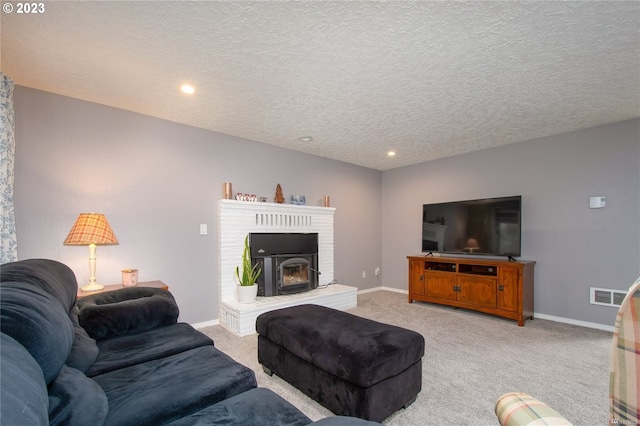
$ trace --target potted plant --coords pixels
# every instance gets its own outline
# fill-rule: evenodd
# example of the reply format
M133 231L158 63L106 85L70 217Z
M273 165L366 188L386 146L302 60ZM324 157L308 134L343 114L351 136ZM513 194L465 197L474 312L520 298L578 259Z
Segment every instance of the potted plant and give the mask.
M240 273L240 266L236 266L236 274L239 284L237 292L238 303L253 303L256 299L258 287L256 281L260 275L261 271L258 264L252 266L251 259L248 236L248 234L245 239L242 260L242 273Z

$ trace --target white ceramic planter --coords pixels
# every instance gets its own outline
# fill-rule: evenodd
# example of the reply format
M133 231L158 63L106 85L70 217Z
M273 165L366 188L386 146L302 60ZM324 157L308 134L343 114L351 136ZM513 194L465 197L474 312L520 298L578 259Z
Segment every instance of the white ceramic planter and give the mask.
M251 286L237 286L237 299L238 303L252 303L256 301L258 287L256 284Z

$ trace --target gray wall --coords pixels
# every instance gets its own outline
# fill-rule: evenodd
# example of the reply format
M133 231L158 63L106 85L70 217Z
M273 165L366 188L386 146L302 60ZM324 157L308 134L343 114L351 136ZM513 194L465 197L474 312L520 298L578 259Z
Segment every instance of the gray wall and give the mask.
M63 246L62 242L80 211L105 212L121 243L116 246L99 246L97 276L102 283L119 283L121 268L138 267L142 280L160 279L169 284L181 307L181 320L194 323L217 319L217 202L221 197L223 181L231 181L235 190L273 198L277 182L282 185L286 196L305 193L308 204L317 204L323 194L329 194L335 209L336 277L340 282L365 289L383 286L407 290L407 255L420 254L421 206L425 203L518 194L523 196L523 259L536 260L535 311L540 314L607 325L612 325L616 309L588 304L589 286L626 289L640 272L640 123L638 119L530 141L381 172L190 127L142 115L22 87L15 88L16 129L16 166L15 205L20 258L45 257L60 260L73 268L82 286L88 278L88 249L83 246ZM597 195L607 196L607 208L588 209L588 198ZM208 223L209 235L199 236L200 223ZM382 276L377 279L372 271L381 265Z
M381 264L380 240L381 172L237 138L79 100L18 86L15 91L16 131L15 200L19 259L43 257L62 261L73 269L81 286L88 280L88 248L84 246L63 246L63 241L79 212L100 212L106 215L119 240L119 245L97 247L97 278L103 284L121 282L120 271L125 268L139 268L141 280L162 280L169 285L181 308L181 320L192 323L218 319L217 280L217 203L222 195L222 182L232 181L234 191L252 193L273 200L276 184L281 183L286 198L293 194L305 194L308 204L319 204L323 194L329 194L335 213L335 274L339 282L364 289L380 286L372 271ZM208 224L209 235L199 236L199 224ZM367 279L362 278L362 270L367 271Z
M522 259L535 260L535 312L545 315L612 326L617 309L589 304L589 290L590 286L626 290L640 274L640 119L622 122L447 158L384 172L382 180L382 236L383 286L407 289L407 255L419 255L421 248L421 204L498 196L523 195ZM589 210L589 196L606 196L606 208Z

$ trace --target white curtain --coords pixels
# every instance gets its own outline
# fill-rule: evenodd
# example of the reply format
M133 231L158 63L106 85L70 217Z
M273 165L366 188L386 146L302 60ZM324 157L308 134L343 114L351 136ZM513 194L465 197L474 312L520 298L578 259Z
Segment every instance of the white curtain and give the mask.
M1 239L0 248L0 263L5 263L17 260L17 242L15 226L15 219L13 201L14 175L15 135L13 96L14 81L0 72L0 221L0 235Z

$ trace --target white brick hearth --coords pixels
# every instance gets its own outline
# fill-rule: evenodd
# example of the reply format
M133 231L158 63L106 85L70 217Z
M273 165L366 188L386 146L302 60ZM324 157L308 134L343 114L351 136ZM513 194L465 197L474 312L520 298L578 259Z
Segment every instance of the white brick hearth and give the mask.
M243 336L255 333L255 320L259 314L272 310L307 303L313 303L342 310L357 306L357 288L338 284L333 284L307 292L293 295L269 297L259 297L254 304L241 304L237 302L236 294L237 280L235 274L235 267L240 264L246 235L251 232L259 232L318 233L318 267L321 273L319 277L319 286L328 285L334 278L334 237L333 222L335 209L324 207L238 201L234 200L220 200L218 206L219 227L218 231L219 249L219 280L220 324L237 335Z

